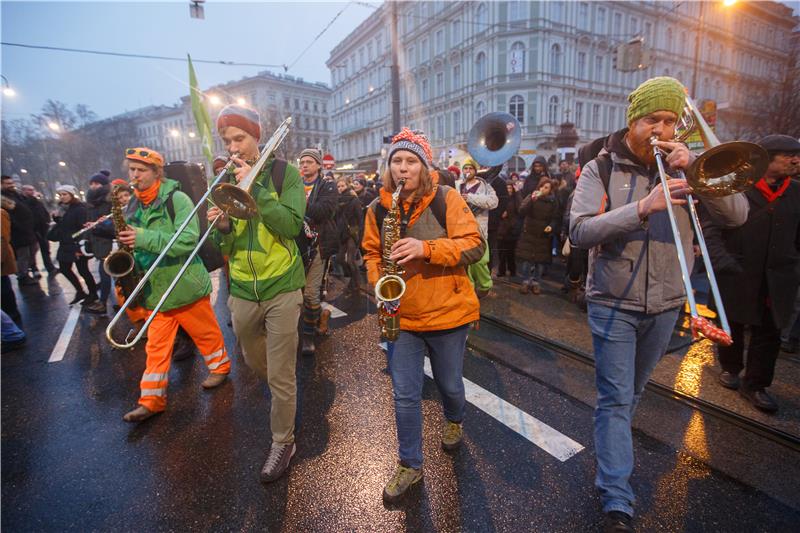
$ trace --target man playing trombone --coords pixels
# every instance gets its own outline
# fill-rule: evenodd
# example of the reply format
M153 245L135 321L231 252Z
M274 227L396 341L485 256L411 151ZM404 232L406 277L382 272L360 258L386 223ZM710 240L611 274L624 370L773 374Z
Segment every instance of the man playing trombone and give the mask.
M213 239L229 259L230 296L228 300L234 331L241 345L246 364L269 386L271 397L270 421L272 436L270 452L261 472L262 482L272 482L283 474L295 452L294 433L297 388L295 371L298 340L297 326L303 300L301 288L306 284L302 260L294 239L301 230L305 211L305 197L297 168L270 157L248 192L257 205L257 215L250 219L232 219L217 207L209 208L207 214L209 223L220 216ZM236 166L232 177L238 182L244 179L259 156L260 120L255 110L240 105L229 105L222 109L217 120L217 129Z
M689 167L694 158L685 145L671 141L685 104L685 89L679 81L668 77L658 77L646 81L630 94L626 128L610 135L599 155L584 167L574 195L570 218L570 239L575 246L590 249L586 296L588 303L588 319L593 339L598 396L594 419L594 427L597 468L595 483L600 492L605 517L605 531L631 531L634 496L629 480L634 465L631 423L636 406L652 371L666 350L680 310L687 300L675 245L682 246L691 263L693 233L688 211L682 207L691 188L685 179L671 179L667 182L682 242L675 243L668 214L666 196L660 183L653 146L667 152L666 163L672 171ZM729 196L703 200L704 205L724 227L737 227L747 219L747 201L740 193Z
M125 415L124 421L139 422L165 410L169 370L174 341L179 325L189 334L202 355L211 374L201 384L206 389L217 387L225 381L230 371L230 363L221 331L210 303L211 282L210 277L199 257L195 257L150 324L146 346L146 368L141 380L141 394L138 407ZM133 148L126 150L126 160L130 182L134 188L135 199L131 199L126 211L127 227L117 234L118 241L132 249L137 269L142 272L148 269L193 209L192 200L179 189L178 183L164 177L164 160L160 154L148 148ZM143 291L143 308L153 310L166 289L198 244L199 224L195 216L172 246L162 264L155 269Z

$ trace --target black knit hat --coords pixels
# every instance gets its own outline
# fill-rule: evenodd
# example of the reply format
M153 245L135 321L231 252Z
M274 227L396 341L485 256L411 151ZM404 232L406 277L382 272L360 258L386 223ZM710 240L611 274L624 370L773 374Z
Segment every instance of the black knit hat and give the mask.
M102 173L97 173L89 178L89 183L98 183L105 186L109 184L109 177L106 175Z

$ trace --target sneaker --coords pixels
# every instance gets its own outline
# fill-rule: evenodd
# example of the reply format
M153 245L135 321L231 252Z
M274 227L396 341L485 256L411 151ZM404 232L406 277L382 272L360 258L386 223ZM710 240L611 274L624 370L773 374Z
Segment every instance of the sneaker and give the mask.
M263 483L268 483L277 480L287 469L291 459L296 451L296 447L294 443L286 444L278 444L273 442L267 459L261 471L260 478Z
M211 389L217 387L225 382L228 378L228 374L211 373L200 385L205 389Z
M391 503L396 501L414 484L422 479L422 469L415 469L399 464L393 476L385 486L383 492L383 497L384 501Z
M94 300L94 301L86 303L83 307L86 311L95 314L106 314L107 310L106 305L98 300Z
M68 305L73 305L78 303L82 301L88 297L88 294L85 293L81 291L81 292L76 293L75 297L70 301Z
M463 424L450 421L446 421L443 431L442 442L442 448L446 451L455 451L460 447L463 435Z
M618 511L611 511L605 515L603 530L604 533L633 533L633 529L631 523L632 518L625 513Z

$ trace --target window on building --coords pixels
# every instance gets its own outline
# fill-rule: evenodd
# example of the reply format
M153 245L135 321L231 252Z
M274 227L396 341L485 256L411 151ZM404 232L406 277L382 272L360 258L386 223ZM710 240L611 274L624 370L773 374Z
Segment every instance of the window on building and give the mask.
M588 2L580 2L578 9L578 17L577 24L579 28L584 30L588 29L589 25L589 7Z
M486 80L486 54L483 52L479 52L476 58L475 63L475 81L478 82Z
M622 13L615 12L613 16L613 33L619 36L622 34Z
M414 8L414 4L409 2L409 8L406 13L405 22L405 32L408 33L414 30L414 26L415 19Z
M639 22L638 18L632 16L629 20L629 31L628 33L633 36L637 35L639 31Z
M652 35L652 23L648 22L647 21L644 25L644 33L645 43L651 43Z
M313 103L313 110L314 112L318 112L318 103L319 102L315 101Z
M290 107L290 98L285 96L283 101L284 103L284 108L288 110Z
M421 98L422 102L427 102L429 99L429 82L427 78L424 78L421 83Z
M514 95L511 99L509 105L509 113L516 118L519 123L522 124L524 123L524 101L521 95Z
M616 131L618 126L617 121L617 108L612 105L609 109L609 128L608 126L609 131Z
M440 97L445 94L444 81L444 73L439 71L436 75L436 96Z
M551 96L549 100L548 111L548 124L553 125L557 125L559 118L559 100L557 96Z
M294 101L294 108L295 110L299 110L300 108L300 102L298 98L295 98Z
M444 43L444 29L438 29L435 34L435 54L437 55L443 53L445 48Z
M485 3L481 3L476 7L475 16L475 20L476 24L474 30L476 33L485 31L487 29L488 21L488 11L487 7Z
M456 110L452 112L453 128L453 136L458 137L461 133L461 114L460 110Z
M607 33L606 22L606 17L607 9L604 7L597 7L596 28L596 33Z
M559 44L552 44L550 52L550 66L551 74L556 75L561 75L561 61L562 57L561 48Z
M580 129L583 125L583 102L575 102L575 121L576 127Z
M364 67L365 63L365 55L364 48L360 48L359 51L359 63L358 65L359 69Z
M406 60L407 68L413 68L416 64L414 55L415 51L413 46L410 46L406 48Z
M304 100L303 103L303 107L304 111L309 111L309 104L308 100Z
M549 1L550 11L550 17L552 21L560 23L564 21L563 12L564 2L560 1Z
M591 125L591 129L595 130L599 129L600 119L600 104L593 104L592 110Z
M319 129L319 118L314 117L316 118L312 119L314 120L314 129L317 130Z
M595 71L593 77L594 81L606 81L605 73L603 67L604 65L603 56L597 55L595 58Z
M480 118L486 114L486 104L482 101L480 101L476 104L475 109L475 121L476 121Z
M509 61L509 73L512 75L523 75L525 71L525 46L522 42L516 41L511 47Z
M454 20L451 24L451 33L452 45L456 45L460 44L462 39L461 30L461 20Z
M528 3L525 2L512 0L508 2L508 18L509 22L521 21L526 18L524 11L524 5Z
M436 118L436 130L434 139L441 141L444 137L444 116L439 114Z
M327 130L328 129L327 120L328 119L323 118L322 120L323 130Z
M582 80L586 79L586 52L578 52L577 57L577 78Z
M382 42L382 38L380 34L375 38L376 48L376 54L378 57L383 53Z
M424 38L421 43L420 54L420 62L423 63L430 59L430 55L429 42L427 38Z
M452 80L453 90L458 90L461 86L461 65L457 64L453 66L452 73Z
M666 33L666 38L665 49L667 53L672 53L673 49L673 33L672 28L667 28Z
M327 113L327 104L323 102L322 105L322 111L323 113Z
M373 58L373 45L370 41L366 46L367 50L367 60L368 62L372 62Z

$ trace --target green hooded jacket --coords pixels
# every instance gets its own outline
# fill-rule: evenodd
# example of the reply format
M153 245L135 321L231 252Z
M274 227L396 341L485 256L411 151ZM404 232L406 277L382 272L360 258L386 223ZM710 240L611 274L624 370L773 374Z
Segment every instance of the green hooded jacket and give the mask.
M166 178L162 180L156 200L146 207L133 198L127 211L127 222L136 229L136 239L134 247L134 256L137 269L143 274L150 267L183 222L188 217L194 206L189 196L180 191L178 182ZM144 308L153 309L199 241L199 225L196 214L152 275L143 291ZM166 301L160 311L168 311L194 302L211 293L211 279L200 258L196 256ZM174 222L170 217L166 204L167 197L173 190L172 201L174 209Z
M251 220L231 219L231 231L225 234L215 230L213 237L223 254L229 258L230 295L250 301L266 301L280 294L302 288L305 284L305 274L300 254L294 239L302 229L306 203L305 194L299 172L294 166L287 164L280 197L273 184L270 176L274 158L269 160L249 191L258 205L259 215ZM230 179L235 182L231 173Z

